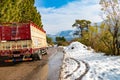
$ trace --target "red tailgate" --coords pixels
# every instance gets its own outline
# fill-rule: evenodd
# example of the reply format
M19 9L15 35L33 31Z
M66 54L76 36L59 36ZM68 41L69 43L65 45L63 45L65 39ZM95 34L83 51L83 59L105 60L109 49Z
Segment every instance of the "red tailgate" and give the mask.
M11 40L11 28L8 26L2 26L1 29L1 40Z

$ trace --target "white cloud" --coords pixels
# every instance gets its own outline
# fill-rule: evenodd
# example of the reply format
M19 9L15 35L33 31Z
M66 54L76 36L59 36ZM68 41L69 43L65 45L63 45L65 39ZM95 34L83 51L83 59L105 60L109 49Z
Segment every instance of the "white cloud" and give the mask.
M72 25L75 21L75 19L85 19L89 20L93 22L100 22L102 20L100 16L99 15L100 13L100 9L99 0L84 0L80 1L78 0L78 1L70 3L60 8L49 8L37 7L38 11L40 11L40 12L42 16L42 20L44 27L45 31L46 30L48 34L54 34L60 31L65 30L73 29L72 26Z

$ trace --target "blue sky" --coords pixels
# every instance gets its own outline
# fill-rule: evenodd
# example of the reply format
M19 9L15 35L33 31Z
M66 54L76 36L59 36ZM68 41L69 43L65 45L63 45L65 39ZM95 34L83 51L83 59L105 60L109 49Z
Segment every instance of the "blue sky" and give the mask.
M44 26L45 31L46 29L47 34L55 34L59 32L59 31L68 30L72 30L73 28L72 29L72 24L74 23L76 19L84 19L92 21L93 23L96 22L101 22L102 20L100 16L100 9L99 0L35 0L35 5L37 8L37 9L40 13L42 17L42 22Z
M37 7L41 7L50 8L48 7L60 8L60 7L65 5L69 3L70 2L77 1L75 0L36 0L36 5Z

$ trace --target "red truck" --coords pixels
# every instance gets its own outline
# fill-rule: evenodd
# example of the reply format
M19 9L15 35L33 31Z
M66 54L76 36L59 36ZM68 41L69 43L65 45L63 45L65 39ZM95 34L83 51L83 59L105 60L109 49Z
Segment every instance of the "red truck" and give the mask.
M42 54L46 54L47 43L46 40L46 33L43 29L43 28L38 27L37 25L32 22L27 22L29 23L4 23L0 24L0 61L9 62L25 61L30 60L40 60L42 58Z

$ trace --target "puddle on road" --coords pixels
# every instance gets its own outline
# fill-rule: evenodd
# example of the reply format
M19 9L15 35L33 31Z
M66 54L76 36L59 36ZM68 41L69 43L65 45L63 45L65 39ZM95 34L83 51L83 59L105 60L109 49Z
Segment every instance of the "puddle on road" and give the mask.
M59 77L60 69L62 65L63 53L61 52L57 52L50 60L49 58L48 67L49 65L48 70L48 79L46 80L59 80Z

